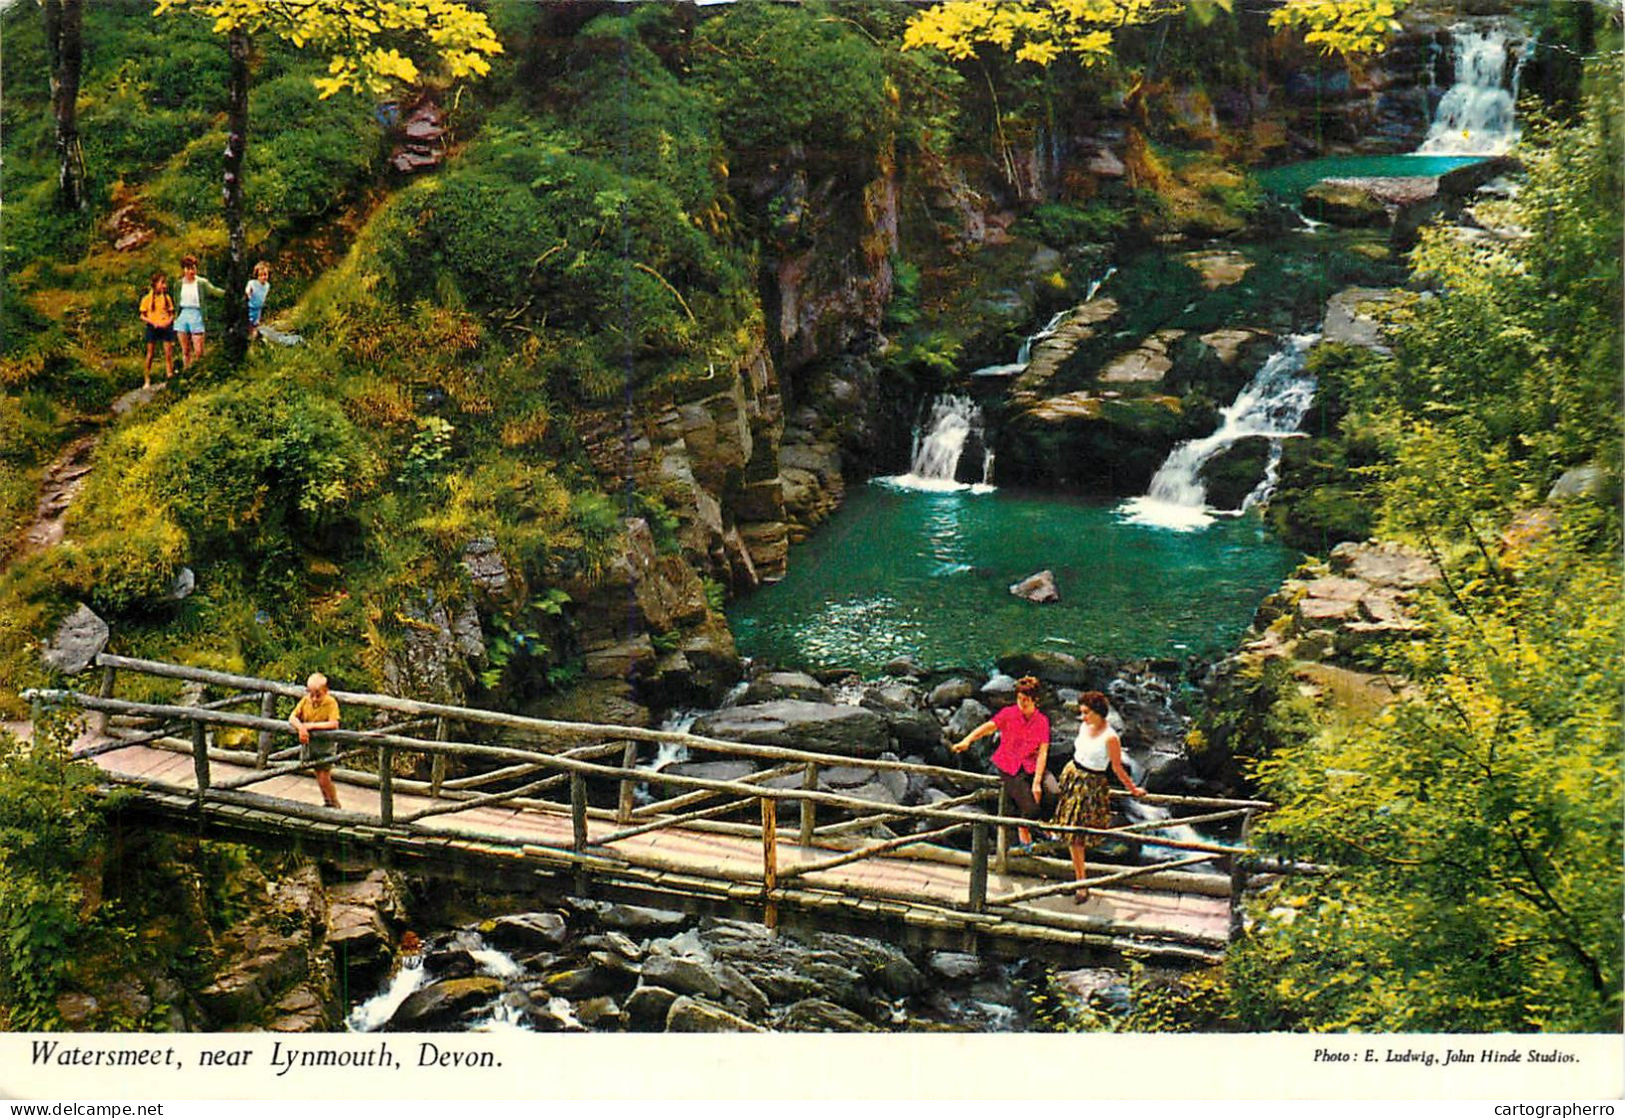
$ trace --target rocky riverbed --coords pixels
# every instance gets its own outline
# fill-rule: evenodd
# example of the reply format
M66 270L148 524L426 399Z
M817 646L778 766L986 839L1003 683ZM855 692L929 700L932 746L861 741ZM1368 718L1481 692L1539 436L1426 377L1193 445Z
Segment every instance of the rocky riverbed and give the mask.
M569 897L557 905L480 921L433 935L420 953L402 957L378 994L354 1009L347 1024L356 1031L487 1031L515 1028L540 1032L734 1032L1021 1031L1037 1025L1035 993L1055 984L1050 972L1036 963L1009 963L962 953L906 949L875 940L825 932L771 931L758 924L688 917L681 913ZM1123 976L1089 969L1058 976L1063 989L1105 1011L1128 1004Z

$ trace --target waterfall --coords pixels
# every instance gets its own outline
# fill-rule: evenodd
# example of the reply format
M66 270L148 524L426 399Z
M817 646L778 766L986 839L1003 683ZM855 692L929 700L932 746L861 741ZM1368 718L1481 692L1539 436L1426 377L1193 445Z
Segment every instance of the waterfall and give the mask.
M1024 369L1030 361L1032 348L1035 343L1052 336L1060 325L1072 313L1070 308L1058 312L1050 318L1046 324L1036 333L1025 338L1018 350L1016 363Z
M969 373L974 377L999 377L1016 376L1025 371L1030 362L1033 345L1054 335L1062 324L1071 316L1076 307L1070 307L1055 313L1036 333L1026 337L1020 346L1014 362L980 367ZM1109 266L1103 274L1088 283L1082 303L1087 303L1093 300L1103 286L1117 271L1116 266Z
M981 409L969 397L946 394L936 397L925 420L916 431L909 474L884 479L901 488L942 492L953 491L988 492L992 490L991 477L993 454L985 439ZM982 454L979 483L962 483L957 480L964 451L971 445L979 446Z
M1206 506L1205 484L1200 477L1201 467L1218 453L1244 437L1262 436L1273 440L1264 480L1250 493L1237 514L1268 498L1274 487L1280 452L1279 439L1293 436L1312 402L1316 385L1315 378L1304 371L1308 352L1319 335L1294 335L1265 362L1231 405L1221 412L1221 426L1210 435L1177 445L1152 479L1148 495L1126 502L1122 508L1129 521L1178 530L1193 530L1208 525L1215 513Z
M409 996L427 983L429 976L424 967L420 964L399 967L382 990L353 1009L345 1021L347 1030L357 1032L371 1032L379 1029L388 1022Z
M1164 827L1151 828L1147 833L1155 836L1188 843L1207 843L1213 840L1188 824L1173 822ZM1171 814L1168 809L1155 805L1145 804L1135 800L1124 800L1125 814L1132 816L1134 822L1159 822L1170 818ZM1144 845L1139 848L1142 862L1155 862L1172 861L1189 855L1189 851L1171 847ZM1208 873L1215 872L1212 866L1207 864L1199 864L1195 866L1185 868L1185 872Z
M1516 142L1515 105L1524 57L1522 41L1510 41L1506 26L1474 26L1463 24L1453 28L1455 82L1440 101L1428 134L1417 153L1443 155L1497 155L1505 153ZM1508 57L1514 62L1508 75Z

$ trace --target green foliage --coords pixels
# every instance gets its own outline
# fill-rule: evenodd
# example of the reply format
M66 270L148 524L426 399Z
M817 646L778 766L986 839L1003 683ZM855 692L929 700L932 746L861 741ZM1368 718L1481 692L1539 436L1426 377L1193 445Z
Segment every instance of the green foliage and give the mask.
M856 154L872 152L896 129L899 120L897 87L888 76L882 47L840 16L837 6L816 2L792 5L750 2L731 5L699 26L695 35L694 80L716 99L723 137L730 150L747 151L802 145L810 159L848 161Z
M1034 208L1020 223L1019 232L1050 245L1057 246L1109 242L1125 227L1128 218L1121 208L1104 205L1078 205L1062 203L1045 203Z
M638 33L657 34L670 17L657 5L645 5L624 16L600 16L572 41L562 80L547 90L559 116L580 139L577 153L604 161L629 176L661 183L673 192L688 215L695 216L718 211L725 166L716 111L712 99L683 86L638 37Z
M1516 199L1485 211L1484 217L1528 229L1528 237L1465 244L1445 227L1429 228L1411 258L1414 270L1440 291L1438 297L1414 300L1389 313L1396 332L1392 360L1351 368L1344 384L1354 424L1368 429L1382 443L1385 498L1377 525L1388 534L1494 532L1516 504L1537 498L1564 469L1596 460L1616 476L1623 417L1617 399L1622 362L1620 315L1625 298L1621 282L1621 110L1617 97L1596 94L1579 122L1560 128L1532 123L1526 137L1527 185ZM1618 79L1617 60L1604 69Z
M1233 976L1245 1028L1471 1031L1616 1031L1620 1026L1621 696L1625 681L1617 651L1625 619L1617 564L1588 554L1590 529L1578 509L1497 576L1486 568L1428 616L1430 640L1402 650L1400 668L1416 688L1369 723L1258 765L1259 786L1281 807L1262 820L1263 842L1297 856L1346 866L1333 881L1293 881L1268 895L1257 914L1263 927L1239 952Z
M333 527L377 472L371 455L340 409L320 393L284 374L255 382L235 383L190 397L162 415L123 428L102 444L98 466L70 513L77 545L56 550L59 574L74 589L116 612L160 596L180 563L231 559L272 578L291 564L301 544Z
M892 262L893 278L892 297L886 308L885 319L888 326L897 327L913 326L920 318L919 292L921 273L918 265L901 258L894 258Z
M499 114L455 169L409 188L392 200L361 240L347 297L354 298L356 285L373 291L370 297L442 307L462 301L535 347L529 369L541 383L594 401L624 387L629 370L638 382L706 376L715 362L732 356L755 309L745 274L734 257L689 220L678 197L661 182L625 176L607 164L566 152L570 139L534 123Z
M1617 1031L1621 1026L1622 704L1625 676L1618 653L1624 628L1618 500L1545 500L1553 477L1576 464L1596 463L1607 489L1618 485L1620 328L1620 104L1611 94L1593 96L1584 115L1569 127L1532 127L1527 186L1501 213L1481 215L1527 228L1530 236L1465 244L1444 228L1427 231L1411 263L1437 291L1393 312L1392 357L1335 355L1324 368L1341 408L1345 446L1365 445L1364 494L1380 533L1420 542L1445 564L1446 582L1423 606L1424 638L1390 649L1390 669L1410 683L1398 702L1352 722L1317 713L1313 739L1257 763L1259 792L1281 806L1261 821L1256 837L1271 850L1342 867L1332 880L1289 879L1254 906L1255 932L1230 959L1232 1010L1241 1028L1258 1030ZM1600 86L1618 85L1618 59L1596 67Z
M77 949L82 946L89 926L85 911L87 874L97 874L107 828L94 789L94 770L71 761L67 752L78 725L60 713L41 721L35 741L24 742L0 730L0 990L9 1018L4 1027L16 1030L48 1029L57 1025L56 996Z
M420 417L416 422L416 432L397 477L400 484L414 488L422 486L437 472L442 461L450 454L455 427L440 416Z

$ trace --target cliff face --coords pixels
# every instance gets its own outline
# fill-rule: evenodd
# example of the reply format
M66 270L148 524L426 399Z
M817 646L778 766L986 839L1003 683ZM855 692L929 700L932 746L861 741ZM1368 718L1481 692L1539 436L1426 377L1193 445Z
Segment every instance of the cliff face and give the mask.
M891 150L858 169L817 160L793 145L733 180L733 192L764 239L759 275L764 324L738 363L717 368L684 396L637 409L636 416L598 415L586 447L607 490L631 481L642 491L658 494L675 514L680 556L657 556L646 525L632 522L625 554L601 583L581 593L576 619L589 677L614 691L616 681L633 685L629 694L659 702L715 699L738 675L738 659L725 623L707 596L702 577L738 593L785 574L789 548L839 507L849 460L861 460L876 448L875 423L864 402L875 392L876 371L864 355L874 345L892 289L892 259L898 249L898 174Z

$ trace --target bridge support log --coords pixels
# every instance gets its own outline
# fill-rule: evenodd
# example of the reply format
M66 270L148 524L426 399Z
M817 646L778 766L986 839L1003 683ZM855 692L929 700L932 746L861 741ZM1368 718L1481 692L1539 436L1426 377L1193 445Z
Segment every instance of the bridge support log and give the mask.
M104 700L113 697L116 678L116 669L110 666L103 668L98 696ZM91 718L91 729L98 735L106 735L109 715L105 712L97 712Z
M777 854L777 802L766 796L759 799L761 814L762 828L764 910L764 925L770 929L776 929L778 922L777 905L772 896L778 885Z
M269 763L273 734L269 731L263 730L258 732L256 746L256 768L265 769ZM267 719L273 719L275 715L276 694L267 690L261 697L260 716Z
M570 778L570 799L572 826L572 849L579 854L584 851L588 842L587 792L585 777L580 773L571 773Z
M205 723L198 721L192 724L193 757L197 799L200 809L209 788L210 768L207 744L207 728Z
M799 845L804 849L811 846L815 829L816 817L816 806L811 800L802 800L800 807ZM813 791L817 789L818 779L818 767L816 763L808 763L804 769L802 785L803 789Z
M996 833L996 846L995 871L1001 875L1006 875L1008 870L1009 831L1006 826L999 826ZM1009 816L1011 805L1009 794L1001 784L996 812L997 816Z
M381 824L387 827L394 823L393 776L392 751L388 745L380 745L378 749L379 803L379 814Z
M441 787L445 778L447 760L445 754L436 752L432 757L431 764L430 795L434 798L439 798L441 794ZM448 741L449 731L446 719L440 716L435 722L435 731L434 740L438 742Z
M1244 930L1244 918L1243 899L1249 875L1245 860L1240 856L1232 856L1228 859L1230 874L1229 920L1228 930L1229 938L1233 942L1241 938Z
M621 765L628 775L621 780L619 787L619 795L616 819L617 823L624 826L631 821L634 804L635 781L631 775L636 765L638 746L636 741L629 740L624 743Z
M989 853L988 829L985 824L977 823L972 826L972 842L968 900L970 909L975 912L983 912L986 908Z

